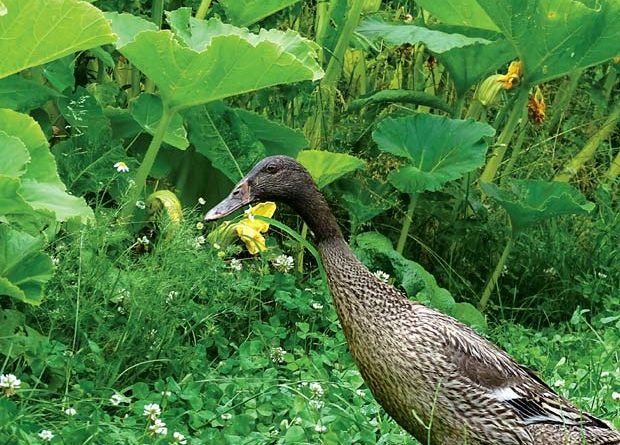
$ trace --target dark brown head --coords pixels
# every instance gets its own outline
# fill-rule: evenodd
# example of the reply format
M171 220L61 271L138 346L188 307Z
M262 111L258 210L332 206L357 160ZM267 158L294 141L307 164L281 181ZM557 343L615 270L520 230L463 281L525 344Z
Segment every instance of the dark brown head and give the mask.
M310 175L305 168L294 159L286 156L271 156L262 160L237 184L229 196L208 212L204 218L209 222L223 217L246 205L261 201L277 201L284 202L296 208L295 201L304 199L305 192L312 190L316 191L316 187Z

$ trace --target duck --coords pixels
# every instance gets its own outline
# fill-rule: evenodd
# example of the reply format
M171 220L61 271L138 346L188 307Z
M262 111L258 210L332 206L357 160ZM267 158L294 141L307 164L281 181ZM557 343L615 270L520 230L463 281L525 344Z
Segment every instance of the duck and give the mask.
M283 202L301 216L311 231L325 269L330 292L351 354L364 380L376 400L399 425L424 445L620 445L620 433L609 423L583 411L557 393L531 370L519 364L505 352L472 329L451 317L410 299L402 292L373 275L355 255L346 241L333 213L308 171L295 159L285 156L270 156L259 162L233 189L227 197L205 214L205 221L212 221L222 218L247 205L263 201Z

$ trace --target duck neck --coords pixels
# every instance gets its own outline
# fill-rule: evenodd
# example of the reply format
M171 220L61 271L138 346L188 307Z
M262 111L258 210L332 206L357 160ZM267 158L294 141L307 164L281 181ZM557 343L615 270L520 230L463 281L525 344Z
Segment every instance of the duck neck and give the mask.
M338 224L325 199L319 190L315 187L310 187L300 191L300 196L289 204L302 218L313 233L316 243L319 244L332 240L344 238Z

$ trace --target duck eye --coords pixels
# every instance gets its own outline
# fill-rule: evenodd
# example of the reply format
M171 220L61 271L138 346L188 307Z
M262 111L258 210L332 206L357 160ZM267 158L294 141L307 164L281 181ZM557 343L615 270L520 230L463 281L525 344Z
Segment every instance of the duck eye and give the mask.
M274 163L269 163L265 168L268 173L272 174L277 172L278 170L278 168L276 164Z

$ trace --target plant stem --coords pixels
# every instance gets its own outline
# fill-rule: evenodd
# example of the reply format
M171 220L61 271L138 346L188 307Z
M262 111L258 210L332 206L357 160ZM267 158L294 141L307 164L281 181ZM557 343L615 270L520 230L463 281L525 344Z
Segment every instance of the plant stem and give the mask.
M303 272L304 249L304 244L300 243L299 247L299 251L297 257L297 269L300 274L304 273ZM301 237L304 240L308 239L307 238L308 227L306 223L304 222L302 226Z
M479 308L482 312L486 307L490 298L491 293L493 289L497 287L497 282L500 276L509 254L512 249L514 245L514 234L511 234L498 262L495 268L484 289L481 297L479 303Z
M405 247L408 235L409 230L412 222L413 214L417 204L419 196L419 193L415 193L410 195L410 201L406 215L404 216L400 234L396 249L398 253L402 255Z
M500 184L503 186L511 174L518 158L521 153L521 149L523 145L527 131L527 126L522 126L520 130L515 143L512 150L510 158L500 178ZM522 118L523 120L527 119L527 108L524 108Z
M606 179L609 184L613 183L620 174L620 150L618 153L612 161L610 166L608 170L605 174Z
M151 16L151 20L156 24L159 29L162 25L164 6L164 0L153 0L152 3Z
M518 123L522 116L523 110L527 103L529 95L529 88L523 86L519 92L505 126L497 140L493 152L486 165L480 177L480 181L485 182L493 182L502 161L507 150L508 144L513 135Z
M562 85L559 90L554 99L554 103L551 107L552 113L551 117L548 119L547 124L548 131L551 132L556 128L560 120L561 116L563 116L577 88L579 81L584 70L582 69L577 69L569 75L569 79L562 83Z
M567 182L584 166L586 162L593 158L596 151L602 141L611 135L620 120L620 100L614 107L602 127L588 139L582 150L569 161L563 168L561 173L557 174L553 179L555 181Z
M205 18L211 4L211 0L202 0L196 13L195 18L202 20Z
M610 64L603 86L603 95L605 99L605 103L608 103L611 93L613 90L617 80L618 75L616 70L614 66Z
M329 2L325 0L321 1L318 1L316 5L315 26L315 42L319 45L318 60L321 65L323 65L325 61L324 52L324 44L329 22L330 12Z
M149 145L143 160L137 171L135 179L135 186L130 190L127 202L125 206L122 210L120 216L122 220L126 220L132 215L136 202L141 195L145 187L147 177L151 170L162 143L166 132L177 109L170 108L164 100L163 105L162 116L150 144Z

